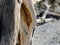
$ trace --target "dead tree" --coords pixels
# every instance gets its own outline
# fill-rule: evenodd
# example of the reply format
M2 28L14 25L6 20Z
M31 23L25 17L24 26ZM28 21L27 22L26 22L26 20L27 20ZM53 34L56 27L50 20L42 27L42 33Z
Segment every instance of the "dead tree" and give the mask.
M30 36L33 29L35 25L35 19L34 12L32 7L31 2L30 0L0 0L0 45L18 45L16 44L21 45L29 45Z

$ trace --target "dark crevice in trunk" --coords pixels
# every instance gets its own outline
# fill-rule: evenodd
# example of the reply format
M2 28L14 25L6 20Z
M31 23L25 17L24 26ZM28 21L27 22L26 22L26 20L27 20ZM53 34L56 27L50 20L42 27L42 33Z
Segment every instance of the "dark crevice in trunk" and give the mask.
M21 45L20 40L21 42L20 36L20 32L19 30L18 35L17 44L15 45Z
M2 30L2 23L0 18L0 42L1 42Z

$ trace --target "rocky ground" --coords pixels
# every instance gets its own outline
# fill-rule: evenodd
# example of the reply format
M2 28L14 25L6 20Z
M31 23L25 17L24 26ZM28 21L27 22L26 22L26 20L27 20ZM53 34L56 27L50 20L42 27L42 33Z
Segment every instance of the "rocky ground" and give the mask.
M52 21L39 26L36 26L35 29L34 34L32 40L32 45L60 45L60 20L54 20L52 23Z

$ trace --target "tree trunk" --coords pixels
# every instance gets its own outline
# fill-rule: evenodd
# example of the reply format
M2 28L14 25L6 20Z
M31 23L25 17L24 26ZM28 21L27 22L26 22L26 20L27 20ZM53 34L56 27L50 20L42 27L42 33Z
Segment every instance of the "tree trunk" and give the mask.
M0 0L0 45L16 45L17 39L19 37L18 41L19 40L19 45L28 45L29 42L29 39L30 39L30 35L32 31L32 29L34 27L34 24L35 24L35 17L34 16L33 8L32 7L31 4L30 4L31 2L29 2L29 0L27 0L25 1L23 0L23 3L22 3L22 0L20 0L20 3L19 0ZM25 7L23 5L25 4L27 9L25 10L24 8L20 8L21 7L21 3L22 3L22 7ZM20 15L22 16L20 17ZM25 13L23 14L23 13ZM20 34L18 35L18 34ZM27 11L26 11L27 10ZM29 11L28 10L29 10ZM21 14L20 14L21 13ZM25 16L25 17L24 16ZM25 20L24 20L25 19ZM19 36L20 35L20 36Z
M21 22L20 26L21 24L20 31L21 36L20 34L21 38L20 36L21 41L21 45L29 45L30 39L31 34L33 29L35 25L35 17L34 12L32 7L31 0L23 0L21 7L20 14L21 12L21 20L20 24Z

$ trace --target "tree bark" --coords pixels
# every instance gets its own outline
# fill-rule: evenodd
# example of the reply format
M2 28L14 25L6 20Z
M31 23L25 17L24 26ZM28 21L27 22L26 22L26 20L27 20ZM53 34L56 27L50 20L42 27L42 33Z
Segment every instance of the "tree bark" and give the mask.
M10 41L12 40L13 42L12 36L13 38L14 32L14 24L15 26L14 21L14 9L15 5L13 1L14 0L0 0L0 14L1 18L0 16L1 24L0 26L1 28L0 32L1 30L1 36L0 45L11 45ZM9 3L8 4L8 2L9 2Z
M21 8L21 3L22 3L22 0L20 0L20 3L19 0L0 0L0 45L16 45L17 39L19 40L20 43L19 43L19 45L28 45L31 33L31 35L32 29L34 27L34 24L35 24L35 17L34 17L34 11L33 11L33 8L31 7L31 4L30 4L31 2L29 2L29 0L26 0L27 1L23 0L23 2L26 5L27 8L29 8L29 9L27 9L24 11L24 9L23 8ZM23 10L23 12L19 10ZM26 10L29 10L29 12L27 11ZM25 15L25 13L28 13ZM26 21L23 20L26 19ZM24 13L24 15L22 13ZM29 18L31 16L31 18ZM18 37L20 38L18 39ZM24 17L24 16L26 16ZM30 22L30 21L32 21ZM25 24L27 24L25 25ZM18 35L18 34L20 34ZM20 37L19 36L20 35ZM21 13L21 14L20 14ZM21 16L20 16L21 15ZM27 20L28 19L28 20ZM31 19L31 20L30 20ZM25 29L24 28L25 28ZM23 41L24 41L24 42ZM21 44L20 44L21 43Z
M20 24L18 17L19 12L20 10L19 11L20 7L19 8L18 4L17 0L0 0L0 25L1 23L0 27L1 27L0 33L1 31L0 40L0 45L16 45L17 31L18 33L19 27L19 22ZM17 5L17 6L16 7L16 5Z
M35 26L35 17L34 12L32 6L31 0L23 0L21 7L20 14L21 12L21 23L20 21L21 25L20 23L21 27L20 30L21 28L20 32L21 36L20 34L21 38L20 36L21 41L21 45L30 45L29 41L30 43L30 40L31 34L33 30L33 29Z

